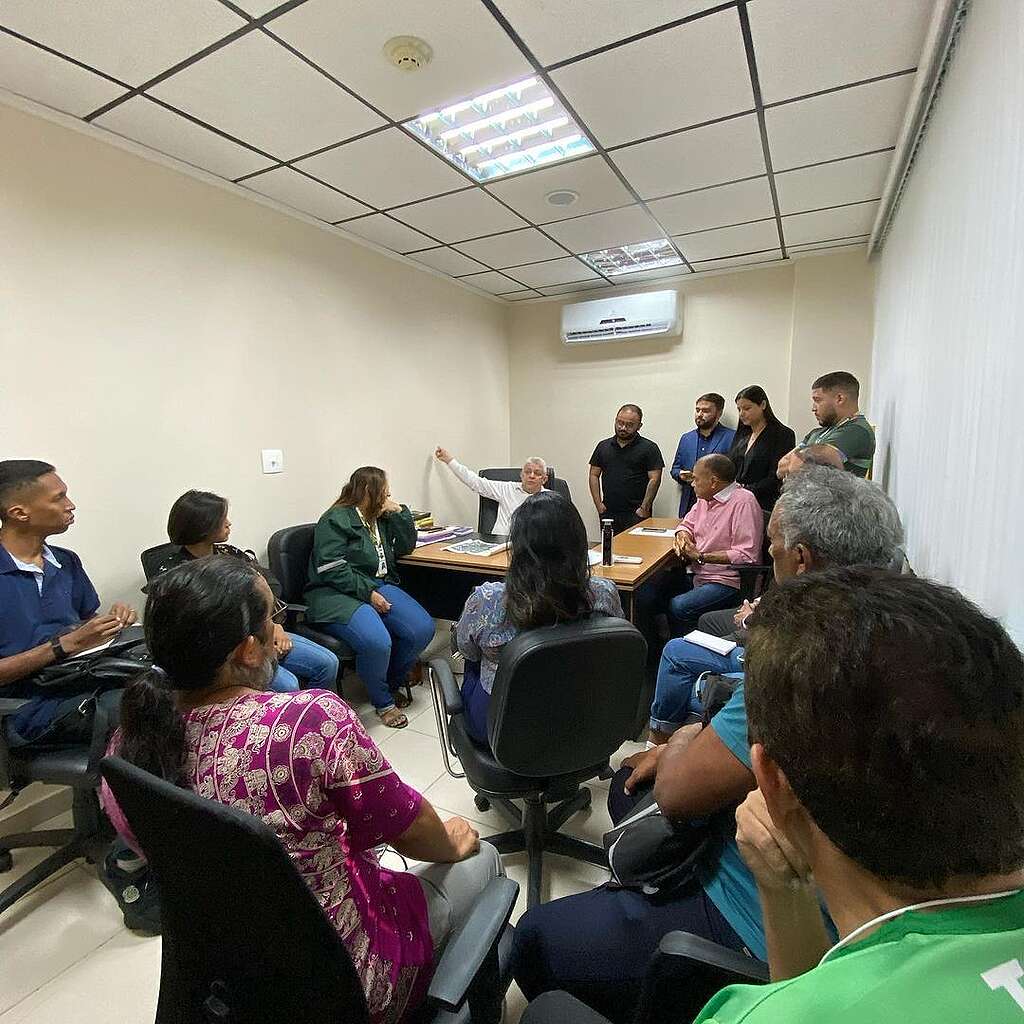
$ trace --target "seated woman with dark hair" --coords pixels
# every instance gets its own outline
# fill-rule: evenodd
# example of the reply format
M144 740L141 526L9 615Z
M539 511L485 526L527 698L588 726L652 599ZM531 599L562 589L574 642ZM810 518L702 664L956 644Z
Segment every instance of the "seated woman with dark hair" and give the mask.
M399 709L408 705L408 698L398 693L420 654L434 638L435 624L427 611L401 588L395 561L415 548L416 530L409 508L392 500L387 476L381 468L366 466L355 470L335 503L322 515L316 526L305 594L309 621L348 644L356 652L356 669L384 726L401 729L408 725L407 716Z
M240 549L227 543L231 530L227 499L210 492L189 489L175 501L168 516L167 529L169 540L177 546L161 559L155 574L159 575L180 564L213 554L230 555L252 564L267 582L276 600L280 600L281 584L266 567L260 566L253 551ZM281 624L274 622L274 643L279 662L270 688L278 692L293 692L300 688L299 679L303 680L311 687L335 690L339 664L337 655L316 643L296 634L286 632Z
M120 730L112 737L111 752L164 779L262 818L273 830L348 949L366 995L372 1024L398 1021L423 998L437 951L464 919L489 881L503 873L499 856L463 818L442 822L429 802L399 778L346 703L329 690L282 694L265 691L274 671L274 597L253 565L234 557L214 556L176 567L151 584L145 615L145 635L156 667L128 686L123 698ZM390 871L380 865L375 848L387 843L406 857L428 862L406 872ZM131 842L131 830L110 792L104 786L103 802L117 830Z
M542 491L527 498L512 515L509 539L510 565L504 581L483 583L469 597L456 628L457 648L467 658L462 691L468 733L477 741L487 745L487 713L501 649L520 632L584 618L592 614L621 617L623 612L615 584L603 578L591 578L585 526L574 504L556 492Z

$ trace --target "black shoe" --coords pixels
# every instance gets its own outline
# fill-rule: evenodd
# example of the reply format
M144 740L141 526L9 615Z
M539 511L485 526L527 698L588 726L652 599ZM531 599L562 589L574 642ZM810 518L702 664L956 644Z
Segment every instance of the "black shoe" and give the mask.
M100 874L102 881L117 901L122 911L126 928L138 934L148 936L157 936L161 934L161 920L159 890L154 876L148 864L134 871L127 871L117 865L115 853L111 852L105 857Z

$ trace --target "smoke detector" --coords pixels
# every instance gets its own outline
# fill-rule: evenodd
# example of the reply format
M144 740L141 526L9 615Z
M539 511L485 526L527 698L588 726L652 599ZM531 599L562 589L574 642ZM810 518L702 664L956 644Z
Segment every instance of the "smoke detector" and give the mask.
M571 189L557 189L548 193L545 198L550 205L558 207L567 207L573 205L579 198L579 194Z
M430 63L433 53L432 48L422 39L409 36L397 36L387 41L384 45L382 52L389 62L399 69L407 72L411 72L420 70Z

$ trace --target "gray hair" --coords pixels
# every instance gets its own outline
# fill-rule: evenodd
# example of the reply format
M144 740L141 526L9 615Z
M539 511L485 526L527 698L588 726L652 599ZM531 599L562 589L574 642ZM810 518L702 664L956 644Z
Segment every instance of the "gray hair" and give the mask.
M776 506L782 540L788 550L802 543L820 560L834 566L866 565L889 567L903 542L903 529L896 506L880 487L849 472L826 466L807 465L787 478Z
M548 473L548 469L545 460L539 457L534 456L526 459L523 465L523 468L531 464L539 466L546 476Z

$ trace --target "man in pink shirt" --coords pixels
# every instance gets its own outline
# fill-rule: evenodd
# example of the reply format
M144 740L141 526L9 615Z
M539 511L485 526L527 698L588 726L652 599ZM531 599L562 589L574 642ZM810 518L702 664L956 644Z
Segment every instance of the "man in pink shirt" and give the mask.
M763 544L763 513L754 494L735 483L735 465L726 455L712 454L699 459L694 467L692 483L698 500L676 528L675 551L690 568L685 577L685 589L669 601L669 617L675 633L694 622L702 613L739 604L740 574L727 566L736 563L755 563L759 559Z

